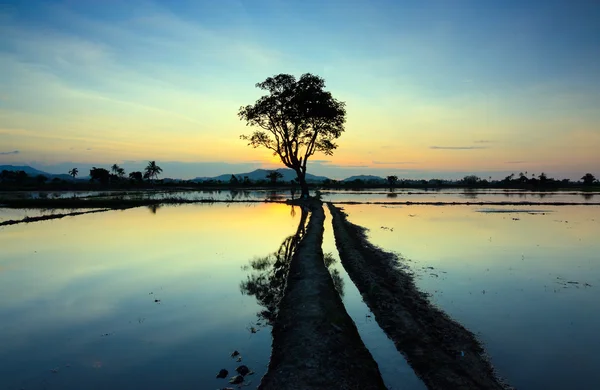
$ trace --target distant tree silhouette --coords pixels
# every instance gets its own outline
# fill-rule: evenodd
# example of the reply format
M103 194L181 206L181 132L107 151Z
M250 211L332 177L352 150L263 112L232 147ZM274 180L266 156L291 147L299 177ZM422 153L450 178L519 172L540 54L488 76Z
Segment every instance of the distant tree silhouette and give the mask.
M73 180L75 180L75 179L78 174L79 173L78 168L74 168L70 170L69 170L68 174L73 177Z
M589 186L593 185L596 181L596 179L594 175L590 173L586 173L581 179L582 180L584 185Z
M45 175L41 174L40 174L36 176L36 181L41 185L45 183L48 179Z
M108 184L108 183L110 179L110 172L107 170L103 168L99 168L93 167L90 171L90 181L96 181L101 183L102 184Z
M270 180L272 184L276 184L277 180L283 178L283 176L280 172L276 171L270 171L266 176L266 178Z
M29 176L25 171L21 170L20 170L16 172L14 178L15 176L15 181L18 183L22 183L26 181L29 177Z
M162 168L161 168L157 165L155 161L149 161L148 164L145 169L145 175L146 173L148 179L152 180L157 179L159 174L162 172Z
M479 183L481 180L482 179L475 175L467 175L469 176L465 176L462 180L463 184L467 185L468 186L473 186Z
M129 178L130 180L139 182L143 181L143 176L142 172L138 171L134 171L129 174Z
M239 180L236 176L232 174L230 179L229 182L230 184L235 185L239 184Z
M386 179L390 187L395 187L395 186L398 181L398 177L394 175L390 176L387 176Z
M117 165L116 163L111 166L111 172L115 175L117 175L120 168L118 164Z
M248 135L242 135L241 139L248 141L250 146L267 148L280 158L283 164L296 172L303 196L309 195L306 179L307 160L316 152L332 155L337 146L334 142L343 133L346 115L345 104L333 98L330 92L324 91L325 83L323 78L308 73L303 75L297 80L293 75L281 74L268 78L263 82L255 84L257 88L268 91L268 95L263 96L252 105L241 107L238 113L240 119L246 121L247 125L261 128Z

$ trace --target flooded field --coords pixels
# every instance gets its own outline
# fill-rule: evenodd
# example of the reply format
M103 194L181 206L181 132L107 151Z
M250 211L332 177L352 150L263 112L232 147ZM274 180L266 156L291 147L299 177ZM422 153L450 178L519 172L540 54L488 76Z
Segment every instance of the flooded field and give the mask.
M285 271L281 267L288 238L296 232L301 219L300 209L281 204L255 203L222 203L138 208L0 227L0 389L102 389L106 388L187 389L227 387L227 381L214 376L224 367L232 377L236 366L244 363L256 373L247 377L254 389L266 371L271 345L269 319L285 284ZM443 310L479 336L499 373L513 386L524 389L600 389L599 363L600 330L600 207L591 205L480 206L382 205L343 205L351 222L366 227L371 241L386 250L397 252L416 277L416 283ZM388 388L413 390L426 388L376 322L339 261L331 227L331 216L327 210L323 248L334 282L362 338L378 365ZM323 191L324 200L369 202L404 197L414 202L445 199L465 201L461 190L442 194L405 194L390 198L387 191L366 193ZM553 193L541 200L537 194L529 193L526 200L585 203L582 194ZM0 208L0 221L51 212ZM290 196L287 192L249 191L248 200ZM478 202L507 198L497 193L478 193ZM230 190L211 195L227 201ZM239 363L229 355L236 349L243 359Z
M237 365L245 364L256 373L250 378L256 385L265 372L271 347L270 330L257 325L256 313L262 310L253 297L242 295L239 286L248 274L242 268L252 258L265 255L276 249L284 237L295 232L299 218L290 216L290 206L272 204L221 204L217 205L190 205L160 208L154 215L147 207L87 215L0 228L0 362L0 389L104 389L108 388L187 389L224 387L226 381L214 377L222 367L228 369L232 376ZM235 349L243 355L241 364L229 356Z
M597 352L600 347L600 297L598 289L600 285L600 206L565 206L539 209L511 207L491 209L474 206L401 206L349 205L345 207L351 222L369 228L368 236L373 243L385 249L399 253L417 278L417 286L429 294L438 306L479 336L498 371L510 384L522 389L596 389L600 387L600 373L595 369L600 363Z

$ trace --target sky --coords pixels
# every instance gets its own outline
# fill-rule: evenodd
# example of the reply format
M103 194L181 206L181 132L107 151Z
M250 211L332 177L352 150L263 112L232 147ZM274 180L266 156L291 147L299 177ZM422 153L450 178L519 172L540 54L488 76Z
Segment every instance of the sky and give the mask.
M339 179L355 174L397 175L408 178L451 178L470 173L501 178L512 172L542 173L577 179L587 172L600 176L600 5L594 1L489 1L295 0L143 1L99 0L25 1L3 0L0 4L0 164L29 165L53 173L64 173L73 167L122 165L127 171L155 159L166 177L193 178L282 166L268 151L249 147L238 136L252 131L236 116L240 106L254 103L262 94L254 85L272 75L313 73L325 78L327 90L347 105L347 124L333 156L314 155L308 172Z

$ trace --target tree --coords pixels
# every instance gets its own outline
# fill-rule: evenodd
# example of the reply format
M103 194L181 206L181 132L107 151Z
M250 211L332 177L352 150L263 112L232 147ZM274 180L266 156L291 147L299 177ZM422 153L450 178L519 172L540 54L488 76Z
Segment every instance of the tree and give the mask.
M115 175L117 175L119 171L119 169L121 169L118 164L113 164L111 167L111 172Z
M283 176L280 172L276 171L270 171L266 176L266 178L270 180L272 184L276 184L278 179L284 178L283 177Z
M103 184L108 184L110 177L110 172L107 170L103 168L99 168L93 167L90 171L90 181L97 181Z
M148 164L145 169L145 174L148 179L157 179L159 174L162 172L162 168L161 168L157 165L155 161L149 161Z
M36 181L37 179L38 184L43 185L48 179L45 175L41 174L40 174L36 176Z
M143 176L142 172L138 171L134 171L129 174L129 178L130 180L139 182L143 181Z
M593 185L596 180L595 176L594 175L590 173L586 173L581 179L582 180L584 185L589 186Z
M468 186L473 186L478 184L481 180L478 176L474 175L467 175L469 176L465 176L462 180L463 184L467 185Z
M74 168L70 170L69 170L68 174L73 177L73 180L75 180L75 179L78 174L78 168Z
M386 176L388 177L386 178L389 186L392 187L394 187L396 184L398 180L398 177L394 175L390 176Z
M118 174L119 178L123 178L125 175L125 170L121 167L119 167L117 171L117 176Z
M308 158L316 152L332 155L337 146L334 142L343 133L346 116L345 103L334 99L330 92L324 91L325 83L323 78L308 73L301 76L297 81L293 75L281 74L267 78L264 82L255 84L257 88L268 91L267 95L263 96L252 105L241 107L238 113L240 119L246 121L247 126L260 128L249 135L241 135L240 138L247 141L253 148L263 147L270 150L279 157L282 163L295 171L301 187L303 197L308 197L309 193L305 177Z

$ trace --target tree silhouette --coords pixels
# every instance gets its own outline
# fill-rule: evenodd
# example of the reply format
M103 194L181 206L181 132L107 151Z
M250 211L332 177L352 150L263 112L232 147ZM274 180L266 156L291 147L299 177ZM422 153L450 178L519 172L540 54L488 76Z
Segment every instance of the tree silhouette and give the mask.
M152 180L157 179L159 174L162 172L162 168L161 168L157 165L155 161L149 161L148 164L145 169L145 175L148 179Z
M276 184L277 180L283 178L283 176L280 172L276 171L270 171L266 176L266 178L270 180L272 184Z
M398 180L398 177L394 175L390 176L387 176L386 181L387 179L388 184L390 187L394 187L396 184Z
M108 184L108 183L110 179L110 172L107 170L103 168L99 168L93 167L90 171L90 181L97 181L103 184Z
M113 164L111 167L111 172L115 175L117 175L119 171L119 169L121 169L118 164Z
M75 180L75 179L78 174L79 173L78 168L74 168L70 170L69 170L68 174L73 177L73 180Z
M283 164L295 171L302 190L302 196L308 197L309 193L305 177L308 158L316 152L332 155L337 146L334 142L343 133L346 115L345 104L333 98L330 92L324 91L325 83L323 78L308 73L301 76L297 81L293 75L281 74L267 78L264 82L255 84L257 88L268 91L268 95L263 96L252 105L241 107L238 114L241 120L245 120L248 126L254 126L260 128L249 135L241 135L241 139L246 140L250 146L267 148L280 158Z
M129 174L129 179L133 181L139 182L143 181L143 176L142 172L138 171L134 171Z
M594 175L590 173L586 173L581 179L582 180L584 185L589 186L593 185L596 180L595 176Z

